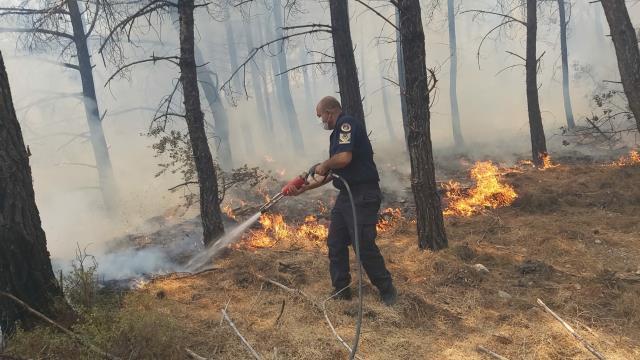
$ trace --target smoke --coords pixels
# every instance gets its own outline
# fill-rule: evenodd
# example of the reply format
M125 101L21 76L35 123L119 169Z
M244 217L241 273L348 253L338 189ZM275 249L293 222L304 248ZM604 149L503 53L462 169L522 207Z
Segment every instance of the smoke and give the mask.
M110 239L142 231L160 231L198 213L196 208L183 215L166 213L180 204L181 193L171 193L166 190L182 181L176 173L155 177L158 161L150 147L153 141L145 136L155 109L163 97L170 93L178 76L178 69L168 62L135 66L127 78L114 80L108 87L103 85L115 69L104 65L95 51L98 43L92 43L95 82L101 111L106 113L103 123L121 201L120 211L114 219L104 214L91 148L86 137L87 127L83 106L77 95L81 89L79 74L71 70L38 60L38 56L52 60L58 53L31 55L16 49L15 38L3 33L0 42L12 87L13 98L26 142L33 154L30 159L37 202L51 255L62 264L72 259L77 246L88 247L96 255L102 273L113 277L175 269L164 249L150 247L140 251L125 250L108 254ZM521 67L495 74L518 60L504 51L524 53L524 31L487 41L481 50L479 70L476 52L482 36L500 20L488 17L476 22L472 14L458 14L458 92L463 133L473 157L514 158L529 151L524 72ZM295 70L288 75L305 145L303 149L292 149L275 91L268 58L261 57L257 65L266 74L266 91L276 122L274 138L265 135L260 124L266 114L258 114L253 94L234 93L234 108L229 94L223 94L231 125L231 147L236 164L266 165L293 175L326 158L329 133L319 127L313 107L317 99L308 98L338 94L337 80L330 65L310 68L311 95L306 93L302 73ZM367 125L379 166L395 168L389 175L383 174L383 187L401 190L409 186L406 180L409 170L404 144L396 77L394 29L358 4L353 3L351 24L357 64L364 66L363 93ZM571 87L574 112L577 120L591 113L590 96L596 84L619 78L612 43L604 36L608 30L600 5L574 2L569 33L569 60L573 67ZM444 9L435 10L432 23L426 24L428 66L435 68L438 80L431 120L432 138L436 156L440 158L453 151L448 98L448 36ZM540 92L545 129L552 145L559 143L558 128L565 123L561 94L558 29L551 24L540 28L539 53L545 52L541 65ZM207 61L214 65L221 85L232 71L226 51L224 27L202 10L196 16L197 28L196 41ZM178 54L177 34L174 26L167 21L156 32L140 35L141 45L125 49L130 61L147 58L153 53L159 56ZM288 43L289 67L301 65L301 51L331 52L329 37L308 37ZM329 14L322 3L306 2L307 12L286 18L287 24L329 23ZM389 110L397 138L390 139L384 117L381 86L387 86ZM237 14L234 22L238 54L242 63L247 54L242 27ZM266 23L262 8L251 5L252 27L257 26L256 16ZM249 138L242 128L250 128L256 154L246 152L244 143ZM461 6L483 8L491 1L463 2ZM640 19L640 9L630 6L632 21ZM176 119L172 128L186 130L184 120ZM155 223L146 220L160 215L170 220ZM211 122L211 112L203 101L204 116ZM392 15L393 8L379 8L384 15ZM320 61L318 53L311 53L308 61ZM275 159L274 163L265 162L265 156ZM589 75L576 69L590 69ZM195 240L189 239L185 244L193 245Z

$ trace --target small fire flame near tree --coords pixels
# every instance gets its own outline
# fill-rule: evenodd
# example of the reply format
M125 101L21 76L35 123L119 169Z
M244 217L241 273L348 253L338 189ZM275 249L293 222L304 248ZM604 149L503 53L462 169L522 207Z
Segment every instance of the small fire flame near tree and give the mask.
M448 206L443 212L445 216L470 216L479 212L486 208L496 208L510 205L517 198L517 194L511 186L501 181L498 167L488 161L476 163L470 172L470 177L475 181L475 185L468 189L464 189L459 182L450 181L444 185L448 202Z
M610 164L610 166L617 167L623 167L636 166L640 165L640 152L639 154L637 150L631 150L629 154L625 156L620 157L620 159Z

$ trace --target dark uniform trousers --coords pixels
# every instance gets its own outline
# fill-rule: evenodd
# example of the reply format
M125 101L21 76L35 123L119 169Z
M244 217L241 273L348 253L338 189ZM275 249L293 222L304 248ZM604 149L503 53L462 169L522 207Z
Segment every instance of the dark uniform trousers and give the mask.
M376 227L381 200L381 194L378 183L353 185L351 189L354 199L358 220L359 246L361 261L365 271L371 282L382 292L386 292L392 285L391 275L385 266L384 260L375 242L377 234ZM347 190L341 190L331 212L331 222L329 227L328 242L330 265L330 272L333 288L341 289L349 285L351 281L349 261L349 250L348 246L352 244L354 237L354 229L353 214Z

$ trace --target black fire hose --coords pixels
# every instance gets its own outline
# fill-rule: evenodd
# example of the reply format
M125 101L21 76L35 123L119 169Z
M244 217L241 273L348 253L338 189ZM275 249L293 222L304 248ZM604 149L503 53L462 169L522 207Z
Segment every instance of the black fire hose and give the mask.
M362 264L360 256L359 239L359 232L355 202L349 185L347 181L339 175L330 172L329 174L325 175L325 179L330 175L339 180L343 183L347 191L350 200L352 211L354 226L354 250L356 254L358 274L358 312L357 316L355 334L350 353L349 360L353 360L356 355L359 343L360 334L361 332L363 308L362 285L363 274ZM314 176L317 164L312 166L306 176Z

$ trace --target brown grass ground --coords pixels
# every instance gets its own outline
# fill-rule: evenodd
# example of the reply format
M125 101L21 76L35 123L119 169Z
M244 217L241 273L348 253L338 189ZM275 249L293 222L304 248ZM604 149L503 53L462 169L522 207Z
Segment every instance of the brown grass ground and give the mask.
M574 327L579 333L610 359L640 359L640 284L617 279L615 273L640 271L640 187L640 168L612 168L600 166L562 166L544 171L530 170L508 177L520 196L515 205L467 218L447 218L450 248L436 253L418 250L416 236L411 226L381 235L378 241L400 293L398 304L389 309L379 302L377 293L367 281L364 290L364 316L360 352L365 359L480 359L486 357L475 351L479 344L511 359L588 359L592 357L559 323L535 305L538 297ZM215 263L216 270L186 278L169 277L156 280L129 296L125 307L142 311L158 311L184 327L185 346L204 356L220 359L251 358L227 323L221 323L221 311L224 307L247 339L265 359L346 359L347 353L332 334L321 312L304 300L258 279L255 273L304 291L319 302L327 297L330 287L327 258L323 250L312 247L290 251L282 241L276 248L251 251L233 249ZM350 343L353 334L357 305L355 301L328 301L330 316L339 333ZM483 275L474 270L473 264L481 263L491 271Z

